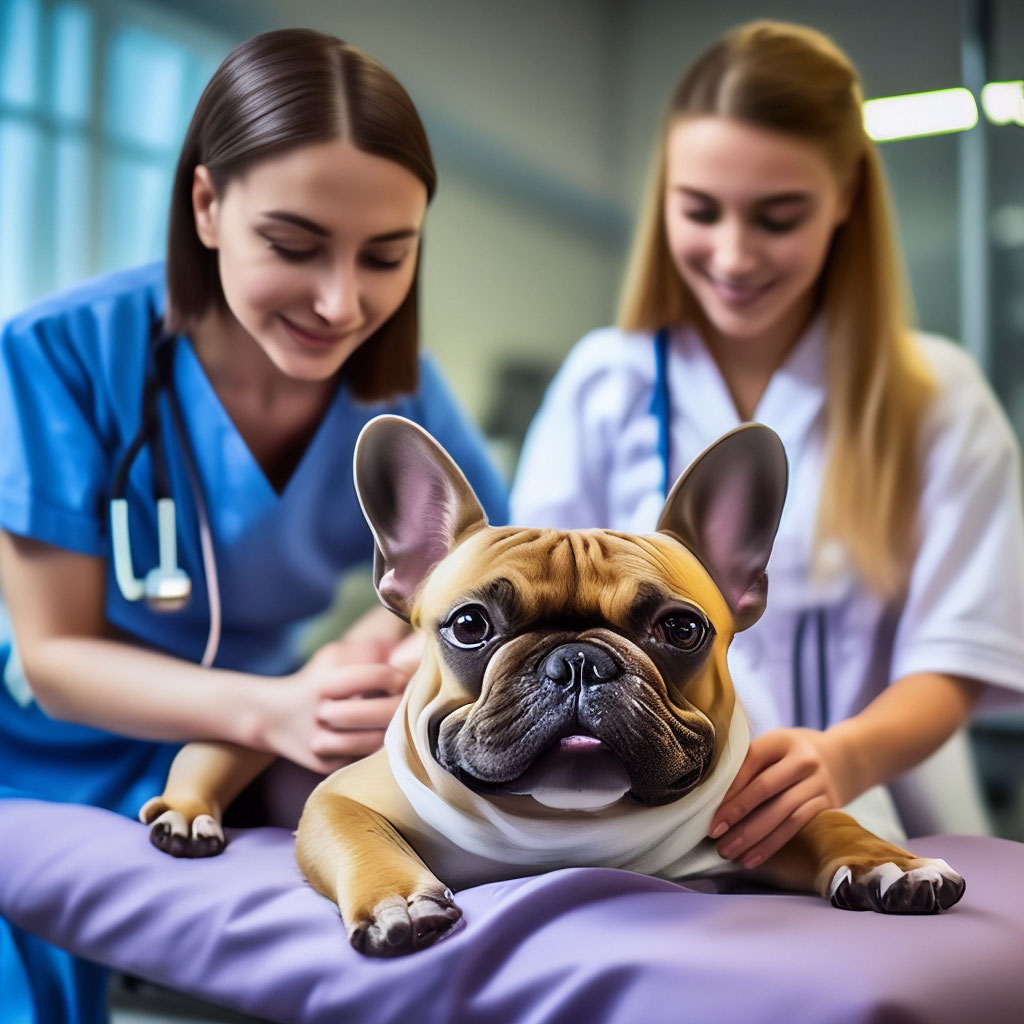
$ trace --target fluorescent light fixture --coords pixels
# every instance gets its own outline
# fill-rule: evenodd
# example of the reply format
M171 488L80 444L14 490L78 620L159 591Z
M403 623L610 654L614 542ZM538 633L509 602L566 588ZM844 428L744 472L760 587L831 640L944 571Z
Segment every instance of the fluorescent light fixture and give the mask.
M982 107L988 120L997 125L1014 124L1024 125L1024 81L986 83L981 92Z
M972 94L967 88L952 88L942 90L872 99L864 102L864 117L867 134L875 141L886 141L968 130L978 123L978 109Z

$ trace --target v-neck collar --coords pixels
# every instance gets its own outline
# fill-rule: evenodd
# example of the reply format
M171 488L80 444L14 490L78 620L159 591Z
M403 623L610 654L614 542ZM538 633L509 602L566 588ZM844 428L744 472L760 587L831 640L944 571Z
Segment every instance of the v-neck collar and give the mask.
M281 489L275 488L227 410L201 362L189 336L181 335L178 339L174 370L175 384L182 402L197 451L219 443L222 455L220 470L248 496L260 495L262 502L274 503L284 500L297 485L295 480L303 475L306 465L315 460L315 450L323 444L322 437L330 432L329 422L338 415L344 384L339 384L304 452Z
M750 419L771 426L787 444L801 438L824 405L826 386L826 336L824 318L820 313L809 326L781 366L772 375ZM672 331L671 344L676 358L669 361L670 389L673 415L688 418L701 435L706 435L709 443L743 422L724 378L704 339L692 326L687 325Z

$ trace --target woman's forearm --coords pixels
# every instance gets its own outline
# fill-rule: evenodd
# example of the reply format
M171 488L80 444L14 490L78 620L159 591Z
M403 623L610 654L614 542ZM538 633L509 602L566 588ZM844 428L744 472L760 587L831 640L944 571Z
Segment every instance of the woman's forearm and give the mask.
M286 682L228 670L204 668L171 656L107 638L69 636L51 638L35 643L24 656L24 670L38 702L50 715L138 738L168 741L200 739L223 740L261 749L269 700L268 688Z
M272 700L280 688L279 681L243 673L203 668L178 658L137 646L133 639L115 634L105 616L106 562L102 558L75 553L0 530L0 577L25 675L39 704L52 716L139 738L172 741L213 738L264 750L274 708Z
M983 684L973 680L936 673L919 673L902 678L891 685L861 712L827 730L847 784L846 789L856 795L878 784L887 783L923 760L940 747L967 719Z

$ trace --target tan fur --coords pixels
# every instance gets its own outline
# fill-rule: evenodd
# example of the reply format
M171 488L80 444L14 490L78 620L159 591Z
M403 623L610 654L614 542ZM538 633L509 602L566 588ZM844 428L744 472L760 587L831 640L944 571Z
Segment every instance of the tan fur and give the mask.
M246 787L272 763L274 755L226 743L205 741L197 741L186 745L179 751L172 763L164 793L146 802L139 814L141 822L149 824L166 811L177 811L191 824L199 815L207 815L220 823L223 812Z
M820 814L806 826L781 850L758 870L757 875L782 888L815 892L828 898L830 884L837 870L844 865L855 865L865 869L890 861L907 870L916 860L911 853L881 839L866 830L847 814L837 811L827 811Z

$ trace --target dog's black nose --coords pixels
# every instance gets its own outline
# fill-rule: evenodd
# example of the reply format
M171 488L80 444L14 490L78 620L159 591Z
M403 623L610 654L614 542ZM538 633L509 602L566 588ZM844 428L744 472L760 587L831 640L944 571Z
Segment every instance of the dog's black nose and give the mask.
M602 648L588 642L578 642L560 645L548 655L541 666L542 675L554 682L562 684L572 684L588 686L611 681L619 675L620 669L618 664L612 656Z

